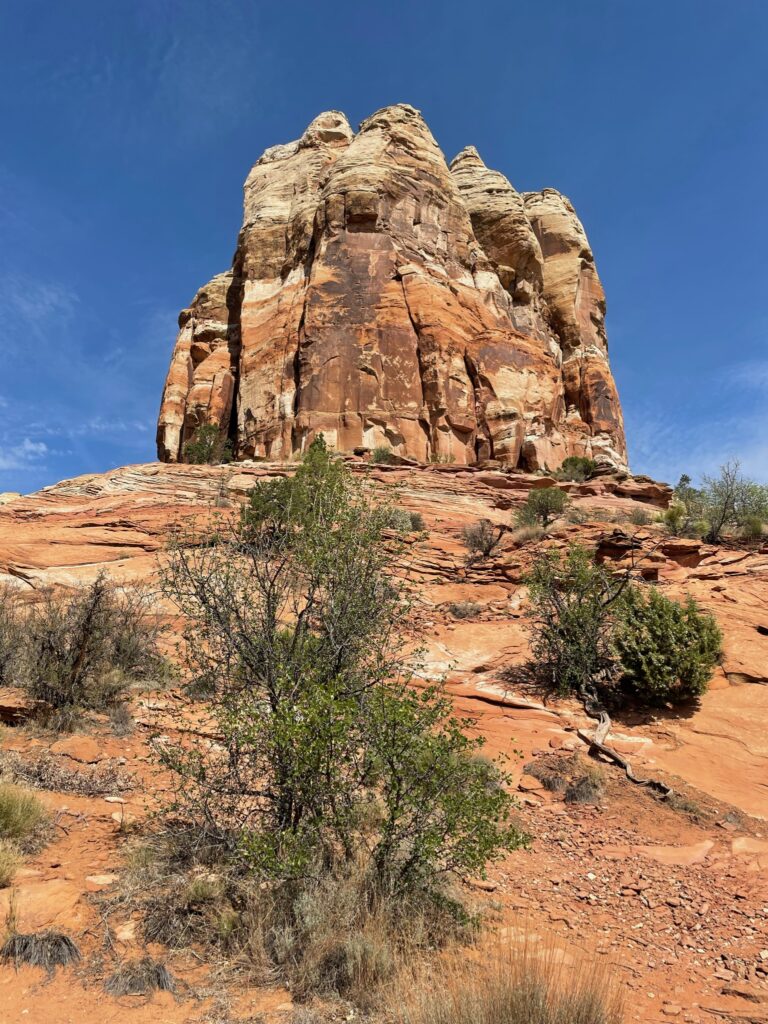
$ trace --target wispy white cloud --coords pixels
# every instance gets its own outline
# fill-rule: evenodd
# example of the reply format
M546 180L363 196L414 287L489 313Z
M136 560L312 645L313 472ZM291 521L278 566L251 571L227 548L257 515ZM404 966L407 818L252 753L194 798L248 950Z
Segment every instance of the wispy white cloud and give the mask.
M34 441L26 437L18 444L0 448L0 471L6 471L10 470L21 471L40 468L41 462L49 452L48 446L43 441Z
M79 296L63 283L39 281L26 275L8 274L0 277L0 301L11 332L20 340L31 335L38 340L46 339L54 327L60 329L70 323L79 302Z

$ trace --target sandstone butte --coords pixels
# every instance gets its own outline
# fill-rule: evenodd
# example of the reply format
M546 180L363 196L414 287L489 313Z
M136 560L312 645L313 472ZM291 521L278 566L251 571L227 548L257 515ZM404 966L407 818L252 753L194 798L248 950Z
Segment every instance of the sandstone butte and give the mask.
M467 147L448 165L418 110L400 103L372 114L354 134L345 116L335 110L318 115L298 141L268 148L249 172L244 188L244 216L231 269L207 282L184 311L162 399L157 436L159 459L181 462L185 444L200 424L214 424L230 438L236 458L289 459L322 431L328 444L342 451L384 446L413 459L468 464L490 460L529 470L556 469L567 455L587 455L612 468L627 468L621 408L608 362L604 295L586 234L569 200L554 189L519 194L501 172L487 168L474 147Z

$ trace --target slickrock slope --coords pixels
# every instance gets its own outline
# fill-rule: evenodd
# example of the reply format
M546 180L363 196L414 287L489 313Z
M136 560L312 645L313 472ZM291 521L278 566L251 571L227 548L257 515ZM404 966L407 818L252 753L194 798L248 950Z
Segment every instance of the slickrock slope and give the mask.
M622 415L607 356L604 297L587 237L569 201L552 189L520 195L502 174L486 168L474 148L464 149L449 167L419 112L398 104L376 112L354 133L342 113L319 114L298 141L266 150L245 182L244 217L232 268L205 285L183 313L158 418L158 455L166 463L182 460L184 445L200 423L213 423L231 438L236 458L288 459L320 432L340 451L382 446L419 460L470 464L492 459L511 467L556 469L568 454L586 454L616 469L627 466Z
M418 601L416 612L427 637L427 676L444 676L459 712L475 717L492 754L506 758L520 796L522 825L534 836L531 850L518 852L490 869L494 922L511 934L527 919L535 936L593 950L614 966L626 998L626 1021L765 1021L768 1003L768 615L768 550L736 551L663 536L658 526L633 527L626 520L639 509L652 513L669 502L669 489L650 481L607 475L583 484L564 484L584 522L559 523L545 540L519 547L509 531L493 558L467 569L459 532L483 516L506 528L530 489L554 482L543 476L462 466L372 467L350 459L350 464L383 486L398 485L402 507L422 514L428 533L408 537ZM674 786L678 803L659 803L606 764L606 794L598 807L567 804L524 771L527 765L587 752L575 729L591 726L576 702L546 700L514 675L528 658L523 577L536 549L575 540L598 548L604 558L626 558L628 533L633 533L649 555L648 567L666 593L690 593L716 614L725 634L725 661L700 705L673 716L662 713L616 718L609 743L630 758L638 775L661 777ZM127 845L120 822L144 815L145 799L157 789L147 743L154 727L166 731L163 715L176 704L174 692L137 695L134 706L139 728L130 736L116 737L103 722L95 735L64 738L12 727L0 732L0 765L10 756L31 762L46 752L62 770L133 773L133 782L92 797L55 792L41 793L60 825L49 846L29 859L15 881L16 905L22 931L56 926L72 934L84 951L86 985L66 970L44 986L37 971L0 966L0 997L8 1024L34 1020L91 1024L125 1019L126 1005L104 994L88 973L94 963L142 955L141 931L137 919L116 917L108 953L102 943L103 923L89 900L94 890L107 889L123 869ZM77 478L0 505L0 582L10 582L31 596L44 585L90 582L103 568L123 582L152 580L172 526L235 507L257 478L291 473L295 463L245 463L226 467L150 464ZM200 960L158 947L150 950L199 993L201 1000L165 1001L131 1008L136 1021L216 1019L208 994L212 985ZM290 993L249 986L238 976L226 1019L281 1024L290 1008ZM14 694L0 691L0 717L10 721L19 704ZM472 602L468 619L453 615L453 602ZM9 889L0 891L0 921L10 905Z

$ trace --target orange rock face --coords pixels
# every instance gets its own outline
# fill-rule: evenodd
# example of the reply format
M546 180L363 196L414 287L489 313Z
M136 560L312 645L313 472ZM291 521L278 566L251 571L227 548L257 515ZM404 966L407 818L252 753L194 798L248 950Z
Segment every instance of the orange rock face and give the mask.
M615 468L627 467L622 415L607 356L604 297L586 235L568 200L552 189L520 195L501 173L487 169L474 149L466 149L449 166L419 112L401 104L376 112L354 134L343 114L328 111L315 119L299 141L266 150L245 182L244 218L232 269L205 285L182 315L158 422L158 453L162 462L182 461L184 445L199 424L212 423L231 438L236 458L288 459L320 433L338 450L384 446L415 459L469 464L489 459L526 469L557 468L567 455L584 454Z

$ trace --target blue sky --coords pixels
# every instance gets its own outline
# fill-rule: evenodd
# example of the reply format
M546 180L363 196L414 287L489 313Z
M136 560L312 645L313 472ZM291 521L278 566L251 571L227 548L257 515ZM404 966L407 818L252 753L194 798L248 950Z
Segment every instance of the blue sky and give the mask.
M408 102L421 109L448 158L470 143L522 191L553 185L571 198L587 228L607 294L612 362L624 407L633 469L666 479L709 470L736 455L752 475L768 481L768 318L766 285L768 148L768 4L761 0L600 0L356 2L269 4L245 0L0 0L0 305L3 333L0 385L0 490L28 491L68 476L154 459L154 424L178 313L204 281L229 266L240 221L242 181L264 147L295 138L321 109L342 109L354 124L387 103Z

